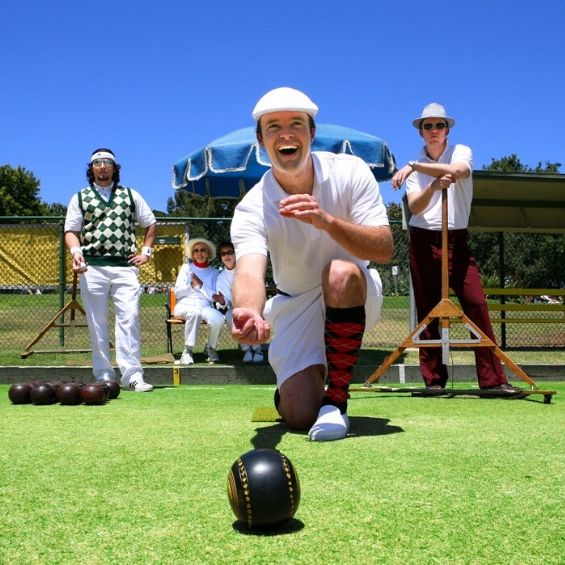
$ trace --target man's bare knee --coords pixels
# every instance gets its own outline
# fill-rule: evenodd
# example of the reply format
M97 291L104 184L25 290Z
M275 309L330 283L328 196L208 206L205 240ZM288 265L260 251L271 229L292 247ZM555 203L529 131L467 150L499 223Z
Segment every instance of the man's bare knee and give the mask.
M364 304L367 290L366 280L359 266L348 261L340 260L333 260L325 266L322 276L322 282L324 298L327 305L333 307L348 307Z
M316 420L324 393L324 385L325 367L322 365L316 365L308 368L294 375L285 381L279 390L281 398L278 409L286 424L292 429L301 430L309 429Z

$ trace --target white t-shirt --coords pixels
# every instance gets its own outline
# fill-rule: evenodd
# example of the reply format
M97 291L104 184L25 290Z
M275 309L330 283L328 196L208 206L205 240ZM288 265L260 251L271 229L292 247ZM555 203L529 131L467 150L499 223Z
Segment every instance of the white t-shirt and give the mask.
M137 191L130 188L135 207L134 220L140 227L145 228L150 226L156 223L155 216L145 201ZM81 232L84 218L79 205L78 193L75 193L70 200L65 220L64 231ZM95 188L104 200L108 201L111 195L112 186L105 188L94 184Z
M281 216L278 210L280 201L289 196L279 185L272 172L268 171L257 185L250 190L236 208L231 226L231 239L235 248L237 260L248 254L270 255L275 283L280 290L294 296L321 285L321 271L330 260L342 258L366 268L369 262L351 255L325 232L303 222ZM349 155L324 152L312 152L315 178L313 194L323 210L335 217L358 225L375 226L388 225L388 218L377 183L366 163L359 158Z
M472 150L467 146L460 144L448 145L437 162L427 156L424 146L417 161L424 163L452 164L458 162L464 162L468 167L471 173L468 178L460 178L448 188L448 229L467 229L473 195L472 171L473 167ZM436 191L433 195L428 206L424 212L419 214L413 214L409 222L410 226L431 230L442 230L441 191ZM435 178L418 172L414 172L406 180L406 193L422 192Z
M219 273L216 283L216 287L217 291L222 293L226 301L224 306L231 309L233 301L232 298L232 285L235 278L236 268L229 270L225 268Z

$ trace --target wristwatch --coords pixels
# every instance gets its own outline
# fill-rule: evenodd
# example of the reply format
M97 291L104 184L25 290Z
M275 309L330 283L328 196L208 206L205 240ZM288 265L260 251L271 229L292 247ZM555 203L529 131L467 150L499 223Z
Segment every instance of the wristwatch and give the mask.
M415 166L417 162L418 161L412 160L410 161L408 161L408 166L409 166L414 170L415 170Z

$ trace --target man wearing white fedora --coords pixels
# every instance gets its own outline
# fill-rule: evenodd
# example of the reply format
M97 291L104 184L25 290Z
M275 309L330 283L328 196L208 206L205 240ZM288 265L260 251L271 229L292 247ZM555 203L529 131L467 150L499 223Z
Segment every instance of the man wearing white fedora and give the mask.
M405 181L408 206L412 214L409 224L410 241L409 250L410 268L419 322L437 305L441 298L442 190L448 190L448 219L449 285L455 292L465 314L495 343L496 339L492 327L476 260L469 249L467 228L473 195L472 172L473 162L472 151L468 146L449 143L448 136L455 123L440 103L429 103L412 123L424 141L424 145L417 160L410 161L394 175L391 184L397 190ZM509 384L498 357L487 348L474 348L478 381L481 389L502 390L514 390ZM444 388L448 379L447 366L443 364L441 348L423 347L419 349L421 373L427 387ZM419 335L422 340L439 338L439 325L437 319Z
M234 303L232 333L238 341L252 345L266 342L273 333L268 356L277 378L276 406L287 425L295 429L309 429L308 436L313 442L346 438L349 427L347 412L348 391L365 328L369 329L378 322L382 300L382 286L377 270L367 268L370 261L388 263L393 251L392 237L384 204L376 181L366 163L354 156L310 151L316 130L314 120L318 108L307 95L292 88L282 87L270 91L259 100L251 114L256 121L258 142L267 150L272 167L238 204L231 224L231 236L237 255L237 271L233 289ZM278 293L265 303L265 274L269 254ZM323 387L327 375L328 388Z

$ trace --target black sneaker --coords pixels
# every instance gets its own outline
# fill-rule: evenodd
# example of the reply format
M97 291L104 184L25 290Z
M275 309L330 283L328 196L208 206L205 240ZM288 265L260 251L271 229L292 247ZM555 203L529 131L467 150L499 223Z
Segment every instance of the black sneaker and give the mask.
M512 386L508 383L504 383L490 387L481 387L480 386L481 390L496 392L511 393L518 393L522 392L522 388Z

